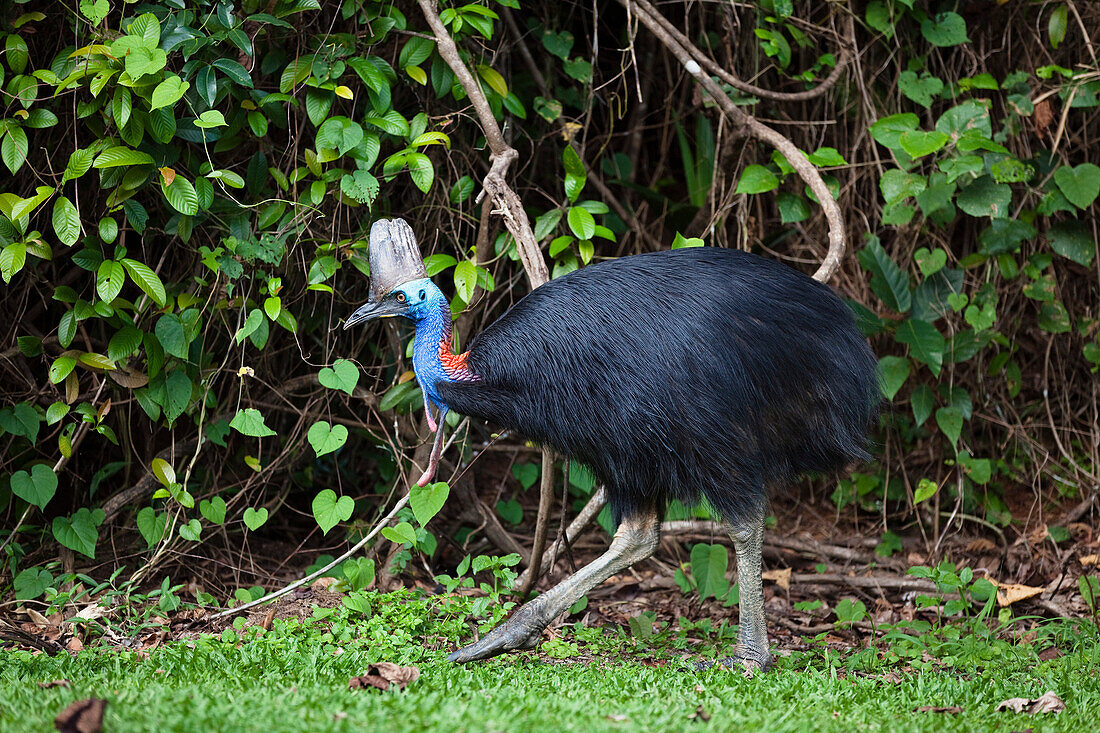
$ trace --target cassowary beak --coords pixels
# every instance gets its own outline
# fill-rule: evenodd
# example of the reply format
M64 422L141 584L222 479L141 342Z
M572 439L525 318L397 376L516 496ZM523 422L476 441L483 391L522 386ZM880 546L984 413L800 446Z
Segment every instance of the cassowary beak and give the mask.
M408 304L397 302L396 298L389 297L379 302L370 301L359 308L344 322L343 329L345 330L356 324L383 318L402 316L408 315Z

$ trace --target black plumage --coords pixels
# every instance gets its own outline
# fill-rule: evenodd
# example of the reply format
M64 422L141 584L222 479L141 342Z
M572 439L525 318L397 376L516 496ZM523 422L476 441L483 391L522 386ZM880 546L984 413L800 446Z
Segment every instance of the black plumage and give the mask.
M758 510L768 488L783 486L800 474L832 471L867 455L865 435L878 403L874 356L855 326L851 311L828 287L795 270L745 252L713 248L694 248L630 256L580 269L534 290L470 342L467 360L480 381L439 383L438 390L452 410L512 428L591 467L607 488L616 519L644 509L659 509L672 497L690 505L704 498L722 517L737 523Z

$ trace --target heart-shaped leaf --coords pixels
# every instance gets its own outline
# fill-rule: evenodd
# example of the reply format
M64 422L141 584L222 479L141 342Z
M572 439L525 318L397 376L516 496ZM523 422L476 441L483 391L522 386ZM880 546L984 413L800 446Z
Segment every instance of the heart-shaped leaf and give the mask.
M152 547L161 541L163 538L167 522L167 513L157 513L152 507L145 507L139 511L136 520L138 528L148 547Z
M61 516L53 518L52 531L55 539L64 546L88 557L94 559L95 546L98 539L98 527L105 520L105 512L101 509L90 510L85 507L80 509L70 517Z
M931 252L926 248L921 247L914 254L914 258L920 268L923 275L927 278L939 271L946 265L947 255L945 251L941 249L937 249Z
M382 535L393 542L400 544L416 545L416 535L415 530L409 522L400 522L396 526L383 528L381 532Z
M521 464L517 463L512 465L512 474L517 479L525 491L533 486L538 480L540 475L540 467L533 463L525 463Z
M936 410L935 416L938 425L943 432L950 440L953 446L956 446L960 437L964 421L962 411L956 407L944 407Z
M185 539L191 541L198 542L201 534L201 523L196 519L192 519L186 524L180 525L178 531L180 536Z
M336 493L330 489L324 489L317 494L312 503L313 514L324 535L331 530L337 523L348 520L352 515L354 508L354 501L349 497L345 496L337 497Z
M57 476L49 466L42 464L37 464L31 468L31 472L23 471L15 472L11 477L10 482L12 493L40 509L44 509L46 505L52 498L56 491L58 483Z
M209 500L202 500L199 505L200 513L209 521L214 524L222 524L225 518L227 509L226 502L220 496L216 496Z
M332 426L326 421L318 421L308 430L307 437L317 456L320 456L339 449L347 442L348 430L345 426L339 424Z
M338 359L331 368L327 367L321 369L318 375L319 382L325 387L343 391L351 395L358 381L359 373L354 363L345 359Z
M255 531L266 523L269 513L267 508L260 508L259 510L249 507L244 511L243 518L244 523L250 530Z
M414 485L410 491L410 506L417 521L424 527L440 511L449 495L449 485L445 482L435 482L422 487Z
M230 422L230 426L246 436L259 437L263 437L276 435L275 432L265 425L263 416L256 408L247 408L243 410L239 410Z
M1084 163L1075 167L1061 166L1054 173L1054 179L1059 188L1068 200L1080 209L1086 209L1100 194L1100 166L1090 163Z
M911 363L905 357L885 356L879 360L879 371L882 393L887 400L892 400L908 378L911 371Z

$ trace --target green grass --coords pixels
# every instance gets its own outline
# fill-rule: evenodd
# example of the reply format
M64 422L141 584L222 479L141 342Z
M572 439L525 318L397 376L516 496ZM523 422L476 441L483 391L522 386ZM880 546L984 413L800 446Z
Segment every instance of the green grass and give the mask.
M441 608L439 602L403 595L373 598L369 618L340 609L314 622L276 621L271 631L232 632L164 645L144 659L134 652L102 648L52 658L21 651L0 652L0 731L52 730L52 718L71 701L92 696L108 699L105 731L249 731L353 730L408 731L636 730L657 731L760 729L772 731L931 730L1093 730L1100 705L1100 640L1087 625L1048 626L1028 645L977 637L960 625L918 634L899 634L882 648L844 654L817 648L779 659L776 671L750 679L721 668L697 671L692 663L699 652L710 657L724 651L715 634L692 645L686 634L669 632L640 641L619 630L574 629L549 649L559 654L578 649L587 661L545 660L528 653L461 667L445 662L446 641L468 632L458 613ZM421 678L403 692L348 691L348 678L364 673L368 664L382 660L420 666ZM1066 713L1039 717L993 712L997 702L1010 697L1034 697L1053 689L1067 704ZM1063 656L1040 662L1035 653L1043 644L1056 644ZM913 709L923 706L961 706L960 714L918 713ZM65 678L72 686L41 689L37 683ZM678 647L697 647L687 659ZM898 683L883 675L895 671Z

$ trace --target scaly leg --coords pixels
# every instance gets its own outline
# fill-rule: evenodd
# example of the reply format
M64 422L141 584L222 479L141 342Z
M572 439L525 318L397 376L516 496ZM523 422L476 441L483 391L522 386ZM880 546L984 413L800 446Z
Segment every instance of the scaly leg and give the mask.
M658 546L659 536L659 517L655 511L650 510L623 519L608 550L597 559L558 585L521 607L513 616L477 642L454 652L447 659L460 663L489 658L510 650L535 648L540 640L542 630L552 621L591 589L637 562L652 555Z
M765 671L772 666L772 658L769 651L765 619L761 572L762 568L762 541L764 525L764 518L762 510L757 516L739 525L726 525L734 544L737 562L737 576L739 592L739 638L732 657L722 660L725 666L743 665L748 673L756 670Z

